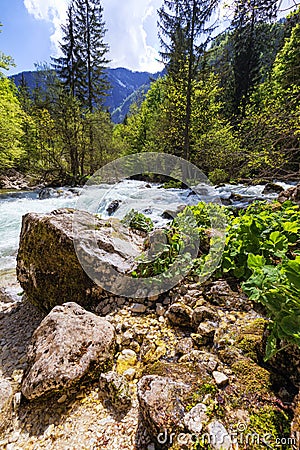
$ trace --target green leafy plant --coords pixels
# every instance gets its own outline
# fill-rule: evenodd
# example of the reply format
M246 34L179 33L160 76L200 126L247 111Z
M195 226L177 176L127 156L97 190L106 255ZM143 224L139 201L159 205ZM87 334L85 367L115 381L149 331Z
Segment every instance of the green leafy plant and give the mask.
M174 219L169 229L164 230L165 242L158 249L156 258L148 259L144 256L133 276L138 277L148 277L163 273L179 258L187 264L193 265L192 272L197 275L210 268L209 257L214 260L214 253L212 245L218 243L219 237L213 234L213 225L210 218L219 214L219 221L228 221L225 247L222 259L213 277L234 277L241 281L243 290L253 301L264 305L269 319L270 334L268 339L266 351L266 360L273 356L276 352L284 347L278 345L279 341L284 341L286 345L293 344L300 346L300 244L299 236L300 224L300 207L288 201L282 204L275 202L271 203L255 202L245 210L241 210L236 217L230 209L214 204L206 204L202 202L195 206L189 206ZM188 244L184 249L184 240L197 232L200 244L198 255L192 262L188 259L191 248ZM192 238L189 245L193 245Z
M252 205L245 211L241 212L237 218L233 219L229 227L222 265L223 274L230 274L244 281L242 285L243 290L253 301L263 304L270 319L270 333L267 344L265 359L268 360L280 350L278 340L286 341L287 345L292 344L300 345L300 301L299 297L300 285L300 265L299 246L300 214L299 207L290 202L286 202L282 205L275 202L270 204L258 203Z
M151 219L138 212L133 209L127 213L124 217L121 222L130 228L136 229L147 233L152 231L153 229L153 223Z

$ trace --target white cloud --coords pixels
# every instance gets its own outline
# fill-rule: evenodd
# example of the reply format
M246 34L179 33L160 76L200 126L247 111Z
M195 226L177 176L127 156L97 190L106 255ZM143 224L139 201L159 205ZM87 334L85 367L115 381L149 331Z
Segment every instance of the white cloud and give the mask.
M44 20L52 23L53 28L53 32L50 39L52 46L53 55L57 56L59 49L59 42L62 36L61 31L61 25L66 19L66 12L68 1L66 0L24 0L24 4L29 14L33 15L35 19L40 20Z
M121 0L103 0L104 16L107 30L106 39L110 47L111 67L125 67L135 70L142 70L154 72L162 69L162 65L157 60L159 57L158 53L159 45L157 37L157 29L156 24L157 20L156 11L161 5L163 0L128 0L125 2ZM53 32L50 38L52 43L53 53L57 55L59 47L58 44L62 37L60 27L66 18L67 0L24 0L24 4L30 14L34 16L37 20L45 20L51 22L53 27Z

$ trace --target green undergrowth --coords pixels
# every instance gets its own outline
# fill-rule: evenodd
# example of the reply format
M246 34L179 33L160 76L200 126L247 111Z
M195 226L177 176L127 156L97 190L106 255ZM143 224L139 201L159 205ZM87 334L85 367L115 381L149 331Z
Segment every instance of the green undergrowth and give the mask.
M121 222L126 226L130 228L145 232L151 232L153 229L153 223L151 219L138 212L133 209L132 210L128 212L122 220Z
M300 241L299 237L300 223L300 207L288 201L282 204L278 203L255 202L246 209L238 212L215 204L206 204L201 202L196 206L189 206L175 218L169 228L161 232L164 236L151 258L147 258L147 251L142 257L139 265L133 274L134 277L148 277L161 274L162 279L171 265L179 261L178 272L183 265L189 264L192 268L192 274L199 276L200 282L213 273L214 278L234 277L239 280L245 293L254 301L263 305L266 309L269 320L270 334L268 340L265 359L268 359L278 351L279 340L300 346ZM227 230L224 238L223 230Z

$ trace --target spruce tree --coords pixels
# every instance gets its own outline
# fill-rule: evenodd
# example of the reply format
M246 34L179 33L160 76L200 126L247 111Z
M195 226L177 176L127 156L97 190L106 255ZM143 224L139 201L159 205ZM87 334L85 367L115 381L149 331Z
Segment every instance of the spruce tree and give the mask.
M104 38L106 31L103 19L103 8L100 0L73 0L69 6L67 12L67 20L66 24L62 26L63 35L63 39L60 45L62 56L58 58L53 58L53 66L57 72L59 77L64 85L71 94L79 99L86 109L91 112L97 107L101 107L108 88L106 73L106 68L109 61L106 57L108 50L108 45L104 42Z
M233 32L233 61L232 61L234 76L234 108L236 113L244 117L247 104L252 90L259 78L261 63L262 46L266 37L263 34L264 29L261 25L271 21L276 17L277 9L277 0L235 0L234 5L234 16L231 25Z
M104 38L106 31L103 19L103 9L101 4L101 0L74 0L74 21L77 44L78 52L78 63L77 78L79 86L78 97L91 113L95 106L102 106L103 102L108 86L105 70L109 61L106 57L108 50L108 45L104 42Z
M63 41L60 45L60 49L62 53L62 56L58 58L52 58L52 66L56 71L60 79L70 94L76 96L79 90L78 81L78 45L74 28L74 19L73 2L68 6L67 13L67 20L66 24L61 26L63 34Z
M218 0L164 0L163 6L158 10L159 20L159 33L162 47L161 56L166 65L168 73L175 81L181 80L185 97L184 127L183 128L184 140L183 157L188 159L190 155L190 130L192 109L192 100L193 80L195 80L199 66L199 61L205 50L210 39L212 26L208 25L212 15L218 3Z

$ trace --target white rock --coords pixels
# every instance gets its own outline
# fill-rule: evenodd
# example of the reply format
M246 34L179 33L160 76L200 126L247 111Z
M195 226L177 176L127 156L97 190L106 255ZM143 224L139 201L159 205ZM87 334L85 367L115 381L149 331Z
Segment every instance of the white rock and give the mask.
M15 393L13 400L13 408L15 412L18 409L21 402L21 394L22 396L21 392L16 392L18 393Z
M217 371L213 371L212 375L216 383L219 387L222 387L228 384L229 379L224 373Z
M188 412L184 417L184 423L187 428L191 433L195 434L199 434L201 431L203 427L203 423L207 421L208 418L206 414L207 408L207 406L201 403L199 403Z
M207 429L210 436L210 447L214 450L231 450L232 448L232 442L230 436L225 428L221 422L215 420L208 424Z
M123 374L128 381L132 381L135 377L136 371L134 368L130 368L126 370Z

